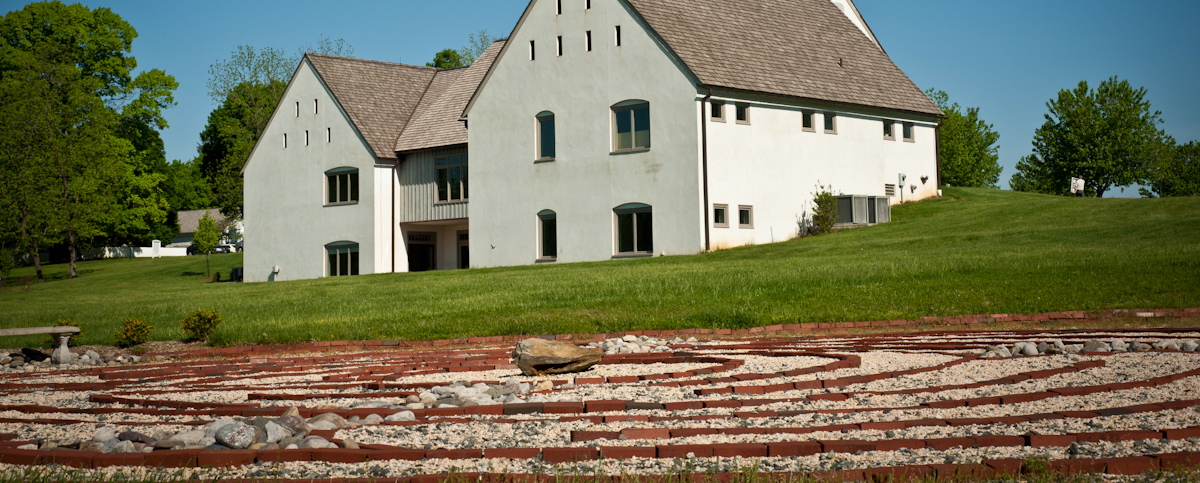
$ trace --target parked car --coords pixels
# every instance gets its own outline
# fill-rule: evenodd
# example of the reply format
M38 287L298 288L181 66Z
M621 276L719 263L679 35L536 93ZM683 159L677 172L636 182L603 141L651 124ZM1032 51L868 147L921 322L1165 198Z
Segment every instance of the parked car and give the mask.
M234 249L228 245L218 245L213 247L212 252L217 254L232 253Z

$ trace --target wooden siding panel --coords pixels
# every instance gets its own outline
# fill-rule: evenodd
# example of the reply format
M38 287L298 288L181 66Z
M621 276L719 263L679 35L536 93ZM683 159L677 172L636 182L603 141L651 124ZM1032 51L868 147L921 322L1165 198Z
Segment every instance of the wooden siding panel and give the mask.
M468 218L468 203L436 204L437 190L435 184L435 161L438 157L466 152L466 146L429 150L409 153L399 167L398 223L405 223L460 219ZM468 181L471 173L468 160Z

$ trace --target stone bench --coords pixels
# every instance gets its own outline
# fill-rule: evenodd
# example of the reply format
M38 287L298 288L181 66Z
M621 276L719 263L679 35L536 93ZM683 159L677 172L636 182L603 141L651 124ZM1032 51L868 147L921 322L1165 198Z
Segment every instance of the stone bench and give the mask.
M50 334L54 336L57 342L57 346L52 353L51 358L55 364L71 363L75 357L68 349L68 341L74 335L80 333L80 328L73 326L51 326L49 327L38 327L22 328L0 329L0 336L22 336L27 335Z

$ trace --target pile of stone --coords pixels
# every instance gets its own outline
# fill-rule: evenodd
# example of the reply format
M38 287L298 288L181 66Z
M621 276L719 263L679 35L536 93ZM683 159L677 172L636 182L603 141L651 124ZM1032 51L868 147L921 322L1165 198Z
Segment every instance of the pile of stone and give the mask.
M601 341L589 343L587 347L603 349L606 354L654 353L673 351L669 346L673 344L695 343L698 339L690 338L685 340L681 338L667 339L661 339L645 336L627 335L621 338L612 338Z
M362 419L356 416L348 420L334 413L325 413L308 419L300 418L297 408L291 408L278 418L227 418L211 422L199 429L174 433L165 431L150 435L134 431L119 432L109 426L99 429L90 440L75 438L59 441L45 441L37 445L25 445L19 449L75 449L108 453L148 453L158 449L207 449L211 450L236 449L270 450L277 449L312 449L339 448L358 449L358 445L352 440L345 440L339 445L319 436L309 435L312 430L333 430L367 424L377 424L387 421L408 421L416 420L412 412L404 411L385 418L373 413Z
M104 356L91 349L85 353L71 358L71 363L61 364L55 364L52 357L39 350L24 347L20 352L16 352L0 357L0 371L8 372L46 368L67 369L96 366L114 366L141 362L141 356L133 355Z
M554 387L552 382L547 380L529 383L511 379L496 385L480 383L470 385L465 382L459 382L446 386L437 386L418 395L407 397L405 405L399 407L391 406L395 409L416 409L465 407L502 404L512 404L530 402L557 402L558 398L549 398L541 396L528 397L530 392L550 390ZM573 384L559 387L572 388Z
M1088 340L1081 344L1065 344L1060 340L1056 340L1051 343L1043 342L1017 342L1010 346L1003 345L989 346L982 352L981 357L988 358L1008 358L1020 356L1031 356L1045 354L1073 354L1083 352L1119 352L1161 350L1178 350L1192 352L1200 348L1200 344L1195 340L1180 341L1173 339L1162 339L1152 344L1139 341L1127 341L1120 339L1114 339L1108 342L1097 340Z

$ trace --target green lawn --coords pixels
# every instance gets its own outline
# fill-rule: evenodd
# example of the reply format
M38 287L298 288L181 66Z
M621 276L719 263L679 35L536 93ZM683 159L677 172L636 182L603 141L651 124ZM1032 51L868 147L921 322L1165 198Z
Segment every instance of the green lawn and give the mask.
M747 247L694 256L410 274L394 274L280 283L214 284L202 279L204 257L102 261L81 263L79 279L65 280L65 265L47 267L53 281L28 288L8 284L0 294L0 327L38 326L68 317L83 328L87 343L113 343L112 333L128 315L154 324L153 339L180 339L180 318L195 309L215 309L227 320L213 336L214 345L354 339L433 339L488 335L611 332L629 330L695 328L741 328L779 323L907 319L923 316L1133 308L1200 307L1200 198L1150 199L1078 199L979 189L947 189L944 198L894 207L892 223L770 245ZM226 274L241 263L241 254L213 255L213 269ZM9 280L33 273L26 268L15 271Z

